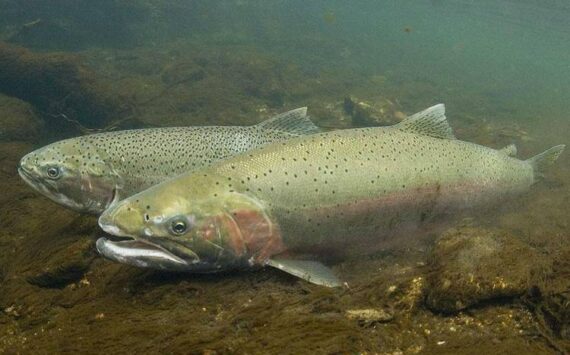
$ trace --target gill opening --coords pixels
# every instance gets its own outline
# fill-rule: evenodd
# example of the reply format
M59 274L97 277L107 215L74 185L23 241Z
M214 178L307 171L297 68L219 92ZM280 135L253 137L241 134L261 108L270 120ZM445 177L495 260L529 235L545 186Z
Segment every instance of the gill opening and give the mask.
M109 203L108 204L107 208L111 207L119 201L119 188L115 185L112 190L111 198Z
M247 253L247 246L242 233L239 225L235 219L233 213L229 212L230 211L225 211L226 219L228 223L228 233L230 245L233 251L236 256L240 257ZM222 235L219 235L220 240Z

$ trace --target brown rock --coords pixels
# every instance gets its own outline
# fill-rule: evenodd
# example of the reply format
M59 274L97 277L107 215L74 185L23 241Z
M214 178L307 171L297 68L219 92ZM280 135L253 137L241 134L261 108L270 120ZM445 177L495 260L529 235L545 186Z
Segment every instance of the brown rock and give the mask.
M402 112L397 110L397 106L390 100L383 98L379 98L371 102L362 101L355 97L349 96L344 99L343 106L345 113L351 117L352 125L356 127L369 126L390 126L399 123L402 119L406 117Z
M37 140L42 129L43 123L35 114L31 105L16 98L0 95L0 141L8 142L15 141L25 141L29 142Z
M69 126L68 120L74 120L87 127L94 127L107 126L109 118L118 119L126 112L123 106L123 101L111 92L108 83L104 83L93 71L84 64L79 56L65 53L35 53L24 48L0 42L0 92L28 102L40 111L46 113L46 117L52 117L54 122L50 122L50 130L55 123Z
M530 288L530 280L533 272L542 262L540 255L533 249L519 239L502 231L467 227L459 229L451 229L438 239L432 253L429 265L431 270L426 280L426 305L432 309L443 312L455 312L487 300L519 296Z

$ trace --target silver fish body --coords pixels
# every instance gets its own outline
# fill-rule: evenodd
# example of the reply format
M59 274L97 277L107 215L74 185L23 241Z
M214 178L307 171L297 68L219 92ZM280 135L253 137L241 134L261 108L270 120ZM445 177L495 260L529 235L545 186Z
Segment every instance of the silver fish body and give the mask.
M182 173L200 169L213 163L256 147L318 131L306 115L306 108L300 108L277 116L254 126L220 126L159 128L119 131L95 134L68 139L54 143L30 153L21 159L19 170L21 177L36 190L58 203L78 211L99 214L112 203Z

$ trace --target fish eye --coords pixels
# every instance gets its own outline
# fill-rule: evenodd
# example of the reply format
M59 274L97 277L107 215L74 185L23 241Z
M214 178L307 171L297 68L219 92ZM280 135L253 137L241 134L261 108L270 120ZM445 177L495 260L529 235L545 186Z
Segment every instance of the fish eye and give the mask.
M60 169L57 167L48 167L46 171L48 178L53 179L57 179L60 175Z
M181 235L183 234L187 231L188 227L187 222L183 220L178 219L171 221L170 228L171 232L176 235Z

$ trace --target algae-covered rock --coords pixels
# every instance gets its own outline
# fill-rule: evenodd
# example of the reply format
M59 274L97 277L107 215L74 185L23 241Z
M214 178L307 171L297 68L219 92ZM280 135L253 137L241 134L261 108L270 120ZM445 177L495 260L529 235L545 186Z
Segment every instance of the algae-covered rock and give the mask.
M40 271L36 272L31 272L27 279L32 284L43 287L61 287L78 280L80 280L89 267L95 256L92 239L87 238L83 238L50 256L50 258Z
M426 282L426 304L432 309L443 312L453 312L461 310L484 301L500 298L506 298L520 295L530 288L530 280L533 272L541 264L541 259L538 253L516 237L501 231L467 227L448 231L437 240L429 264L430 270Z
M29 142L37 140L40 134L42 127L42 122L35 114L31 105L16 98L0 95L0 141L25 141Z
M545 319L545 323L551 327L555 334L570 343L570 295L568 289L567 291L553 294L546 295L541 302L543 302L542 307L538 308L538 316Z
M206 74L203 68L192 61L178 61L180 62L170 63L164 67L161 73L161 78L164 83L168 85L173 85L186 82L196 82L202 80L206 75Z
M570 348L570 250L567 246L561 245L559 251L550 256L553 260L549 273L545 274L538 280L537 284L524 300L534 314L542 331L551 335L553 339L560 341L560 348Z
M108 86L89 68L84 64L79 56L65 53L35 53L26 49L0 42L0 92L27 101L44 114L45 118L53 118L52 125L63 122L69 126L69 120L76 121L87 127L98 127L105 126L111 118L120 118L125 111L121 99L111 93Z
M389 99L383 98L376 99L373 103L366 102L352 96L347 96L343 102L343 108L346 114L347 114L351 117L353 126L359 127L364 126L388 126L393 125L403 120L406 116L405 114L398 110L397 105Z

